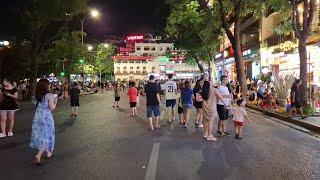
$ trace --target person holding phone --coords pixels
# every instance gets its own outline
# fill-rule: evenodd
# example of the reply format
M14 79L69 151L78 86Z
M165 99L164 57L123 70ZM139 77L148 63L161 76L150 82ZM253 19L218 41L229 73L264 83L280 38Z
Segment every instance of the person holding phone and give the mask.
M46 152L46 158L49 159L53 156L54 147L55 143L55 126L53 117L52 112L56 107L57 103L57 96L49 93L49 81L46 79L41 79L38 83L36 88L35 97L37 101L35 114L32 125L31 141L29 146L34 149L37 149L38 151L33 161L37 165L41 165L41 158L43 153Z
M2 101L0 102L1 122L1 129L0 138L4 138L4 137L8 136L9 137L13 136L13 132L14 120L15 111L19 110L19 108L16 102L16 101L18 97L18 93L17 89L13 86L13 81L7 80L9 79L4 79L3 83L2 96ZM9 130L7 135L6 134L6 124L7 118L9 121Z

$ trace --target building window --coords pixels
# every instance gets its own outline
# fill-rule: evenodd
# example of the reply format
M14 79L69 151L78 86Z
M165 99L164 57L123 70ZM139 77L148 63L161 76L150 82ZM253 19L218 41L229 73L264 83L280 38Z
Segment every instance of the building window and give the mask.
M172 49L169 47L167 47L167 51L170 51Z
M155 51L157 49L155 47L151 47L151 51Z
M153 65L152 69L152 73L155 73L155 67Z
M163 48L161 47L160 46L159 51L163 51Z
M149 51L150 49L150 47L149 46L145 46L144 49L144 51Z
M137 46L137 51L140 51L141 49L141 47L139 46Z
M147 72L146 69L145 65L143 68L143 71L141 72L146 73Z

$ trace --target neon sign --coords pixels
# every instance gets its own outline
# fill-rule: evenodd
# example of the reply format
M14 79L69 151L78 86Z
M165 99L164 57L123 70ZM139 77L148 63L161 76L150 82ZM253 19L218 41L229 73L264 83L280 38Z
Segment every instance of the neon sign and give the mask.
M144 36L142 35L129 35L129 37L128 35L126 39L129 41L133 41L142 40L144 39Z

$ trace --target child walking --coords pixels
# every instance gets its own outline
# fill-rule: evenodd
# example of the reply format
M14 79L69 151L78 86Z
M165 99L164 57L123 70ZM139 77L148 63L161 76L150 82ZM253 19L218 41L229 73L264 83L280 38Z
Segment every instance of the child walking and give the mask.
M131 110L131 113L132 117L137 116L137 96L138 92L135 86L135 82L130 82L129 85L129 89L127 95L128 93L129 98L129 102Z
M251 122L251 121L248 117L245 108L245 104L246 102L243 99L237 100L237 102L236 102L238 106L234 108L230 109L235 113L233 115L235 116L233 117L235 132L236 132L235 139L239 139L238 140L242 139L243 126L244 126L245 121Z

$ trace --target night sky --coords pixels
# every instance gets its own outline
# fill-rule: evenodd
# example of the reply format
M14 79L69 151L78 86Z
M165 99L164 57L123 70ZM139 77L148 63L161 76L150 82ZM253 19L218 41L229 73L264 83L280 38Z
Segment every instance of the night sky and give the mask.
M85 30L88 34L88 38L93 39L99 40L107 38L110 35L122 35L132 33L153 33L163 29L168 11L168 9L165 4L163 0L91 0L89 3L89 7L98 9L101 13L101 17L97 20L91 19L87 19L85 25ZM18 24L11 20L15 18L18 15L14 15L12 8L15 3L20 3L25 0L1 0L0 11L0 16L2 20L0 31L0 35L14 35L17 25ZM78 27L74 27L77 29Z

